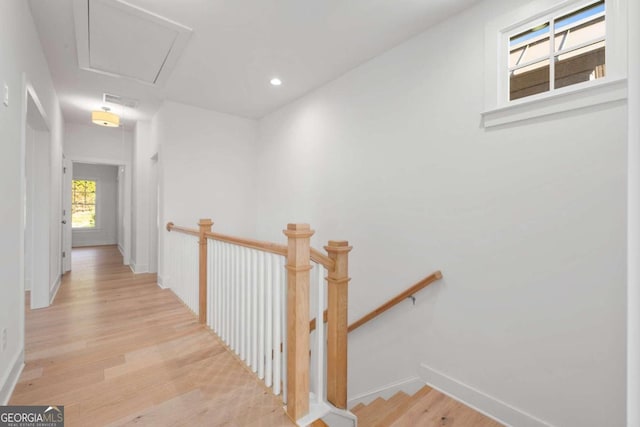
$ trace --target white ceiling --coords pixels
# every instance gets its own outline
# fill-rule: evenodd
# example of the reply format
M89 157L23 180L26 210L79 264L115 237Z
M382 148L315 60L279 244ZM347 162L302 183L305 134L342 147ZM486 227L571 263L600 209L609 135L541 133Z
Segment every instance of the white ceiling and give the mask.
M166 81L156 85L150 85L131 79L101 74L79 68L72 0L29 0L34 18L66 119L71 122L89 123L89 111L101 107L103 92L141 100L137 109L114 106L113 111L122 115L125 122L151 118L162 101L167 99L250 118L258 118L326 83L475 2L477 0L127 0L130 4L192 29L192 34ZM137 59L136 50L123 48L111 63L99 64L104 68L118 69ZM124 42L118 31L119 22L114 22L110 30L118 45ZM282 78L283 86L272 87L268 82L274 76Z

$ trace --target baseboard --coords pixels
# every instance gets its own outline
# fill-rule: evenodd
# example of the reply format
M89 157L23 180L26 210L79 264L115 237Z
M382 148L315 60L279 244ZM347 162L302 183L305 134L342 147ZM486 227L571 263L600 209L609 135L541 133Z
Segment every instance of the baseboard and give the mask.
M507 426L528 427L551 427L552 425L483 392L450 377L422 363L420 369L420 376L424 383L457 400L495 420Z
M421 389L426 384L418 377L410 377L378 388L355 396L347 401L347 407L351 408L360 403L367 404L379 397L386 399L401 391L411 395Z
M166 288L168 287L164 286L164 282L162 276L158 275L157 276L157 283L159 287L163 289L168 289Z
M16 385L24 367L24 349L19 352L12 365L7 376L3 380L0 387L0 405L7 405L15 388Z
M53 287L50 291L50 296L49 305L53 304L55 297L56 296L61 284L61 280L62 276L60 275L59 275Z
M136 264L135 267L135 273L137 274L144 273L148 273L149 269L148 265L146 264Z
M122 256L124 257L124 250L120 244L118 244L117 247Z
M135 274L148 273L149 268L147 264L137 264L134 262L129 263L130 270Z
M94 247L95 246L112 246L117 244L116 242L101 240L95 240L97 241L83 242L78 243L77 241L72 244L72 248Z

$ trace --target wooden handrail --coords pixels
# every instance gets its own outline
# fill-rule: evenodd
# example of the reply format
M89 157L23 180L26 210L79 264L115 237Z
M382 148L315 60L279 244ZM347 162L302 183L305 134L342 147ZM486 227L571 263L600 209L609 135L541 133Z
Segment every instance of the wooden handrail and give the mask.
M311 247L311 260L315 262L324 266L327 270L331 272L335 270L335 262L330 258L326 255L323 254L319 251Z
M286 257L287 251L287 246L280 244L232 236L222 234L213 232L206 232L205 236L211 239L221 241L281 255ZM311 254L310 259L315 262L323 266L329 271L335 270L335 263L326 255L316 249L311 248ZM199 236L199 230L174 225L171 221L166 226L167 231L175 231L195 236Z
M204 235L211 239L234 244L250 248L285 256L287 255L287 246L285 245L269 242L262 241L231 236L213 232L209 232Z
M404 291L353 323L348 328L348 332L351 332L374 318L378 316L427 286L443 277L441 271L436 271ZM310 321L309 328L310 326L310 332L316 329L316 320L315 318ZM323 322L327 322L327 310L325 310L323 314Z
M167 231L174 231L195 236L198 237L200 236L199 230L187 228L188 227L175 226L172 222L168 222L166 226Z
M442 278L442 272L437 271L423 279L377 308L350 325L349 326L348 331L350 332L354 330L376 317L393 307L399 303L405 300L410 296L434 282Z

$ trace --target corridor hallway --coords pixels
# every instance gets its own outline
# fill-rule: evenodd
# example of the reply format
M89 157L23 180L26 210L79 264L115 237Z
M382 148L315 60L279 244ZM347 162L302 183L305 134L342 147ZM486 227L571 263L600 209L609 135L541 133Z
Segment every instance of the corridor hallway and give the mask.
M11 405L64 405L66 426L140 425L171 426L293 426L282 410L282 402L270 393L210 331L198 323L196 316L170 291L157 287L155 274L134 274L123 263L116 245L73 249L73 271L66 274L53 304L49 308L33 311L26 307L26 365L10 401Z

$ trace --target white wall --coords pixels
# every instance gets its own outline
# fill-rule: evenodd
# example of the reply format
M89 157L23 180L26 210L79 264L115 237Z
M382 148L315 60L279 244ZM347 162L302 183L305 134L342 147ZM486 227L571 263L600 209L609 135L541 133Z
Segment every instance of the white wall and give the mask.
M150 247L151 233L158 233L152 225L150 210L150 205L155 202L156 193L151 189L151 166L153 161L151 158L157 150L151 138L151 124L147 121L138 121L134 132L133 151L133 187L132 198L133 204L132 215L133 219L132 228L133 235L132 244L132 259L131 266L136 273L149 272L150 258Z
M159 280L162 281L162 240L165 232L164 226L169 220L178 225L197 228L199 218L213 218L214 228L221 232L243 236L253 236L255 228L255 200L254 185L256 125L254 121L172 102L165 102L151 122L152 139L158 147L158 178L161 187L160 200L160 251Z
M79 161L108 164L114 164L123 165L130 164L132 159L133 134L129 129L123 132L122 128L110 128L94 125L89 122L89 117L87 117L87 124L69 123L65 126L65 132L64 151L66 156L74 161Z
M118 167L118 171L117 180L118 184L117 197L117 244L120 251L122 254L124 251L124 196L125 192L124 181L124 174L125 172L124 167Z
M124 265L130 263L132 241L132 211L132 168L133 132L122 128L108 128L90 124L68 123L65 128L65 134L64 151L67 158L75 162L106 164L122 166L119 178L123 180L122 211L122 229L123 241L118 243L123 251Z
M535 424L534 417L555 425L578 426L625 425L626 105L620 102L491 130L479 127L483 105L484 25L496 12L523 5L525 1L488 0L382 55L259 122L258 237L281 242L281 228L288 222L309 222L317 232L313 242L318 249L329 239L348 239L354 248L351 256L350 317L351 322L435 270L441 269L445 279L418 293L415 307L409 301L349 335L349 397L420 374L436 379L438 372L460 383L460 389L476 391L475 398L489 397L489 410L503 402L517 409L511 424L523 425L522 420Z
M74 163L73 168L73 179L83 180L83 179L96 181L96 227L92 229L73 229L72 234L72 247L104 245L114 245L118 243L118 214L117 210L118 198L118 166L78 163Z
M52 248L50 264L55 276L60 274L60 221L61 153L63 129L62 116L47 65L27 3L21 0L8 0L0 2L0 59L0 83L8 84L10 95L9 107L0 104L0 136L3 153L0 159L0 185L3 202L0 207L0 220L3 226L0 232L0 329L7 329L7 350L0 353L0 404L5 403L10 390L23 361L24 339L24 195L25 184L24 175L25 149L23 142L25 135L25 117L27 105L25 83L29 84L37 95L46 116L50 131L51 161L51 236L50 243Z
M34 232L33 228L34 212L34 204L33 200L35 192L35 181L34 177L35 157L35 131L27 122L25 138L25 189L26 195L25 204L26 216L25 214L24 257L24 287L26 291L30 291L32 283L34 279L34 269L35 265L33 257L34 243Z
M627 330L628 344L627 363L628 371L627 394L627 427L640 427L640 360L640 211L640 50L636 49L640 41L640 28L637 24L640 19L640 2L630 1L629 6L629 109L628 113L629 141L628 170L629 168L628 205L628 217L629 221L628 236L628 309Z

